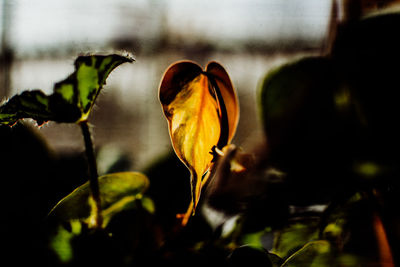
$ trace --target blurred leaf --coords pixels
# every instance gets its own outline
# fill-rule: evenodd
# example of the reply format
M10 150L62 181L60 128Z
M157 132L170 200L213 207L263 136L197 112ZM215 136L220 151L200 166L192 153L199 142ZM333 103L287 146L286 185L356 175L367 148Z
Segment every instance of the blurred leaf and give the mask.
M258 99L263 126L266 134L269 164L287 174L288 196L288 203L303 206L319 203L325 203L332 200L338 192L349 190L356 181L343 173L349 174L354 158L359 152L360 136L362 129L356 110L356 104L351 90L346 85L339 74L334 61L327 57L306 57L286 64L269 72L262 82L258 94Z
M307 266L314 267L333 266L332 259L330 252L330 246L329 242L322 240L310 242L305 245L299 250L288 258L280 267L292 267Z
M337 258L337 262L340 267L355 267L364 266L368 264L364 259L353 254L342 254Z
M168 68L163 77L159 91L159 96L164 113L168 121L172 144L177 155L191 172L192 202L195 210L200 196L203 175L210 170L213 165L215 147L222 148L229 143L235 133L239 115L239 109L237 97L228 75L222 66L215 62L208 63L205 71L198 65L192 62L183 61L174 64Z
M318 224L317 220L311 220L311 218L307 220L305 218L304 221L294 222L290 224L278 232L275 238L272 252L283 258L286 258L300 248L305 244L318 238Z
M336 242L338 246L344 246L341 244L338 243L343 241L341 239L344 231L344 226L346 222L345 219L337 219L336 221L331 223L327 224L323 231L323 235L325 239L334 241Z
M25 118L31 118L37 121L39 125L47 121L51 120L59 122L77 122L87 120L96 98L111 71L121 64L127 62L133 62L131 58L113 54L106 56L95 55L91 56L81 56L76 59L75 64L75 71L63 81L59 82L54 85L53 94L47 95L40 90L26 91L18 95L14 96L0 107L0 124L5 124L12 125L19 120Z
M251 172L255 164L255 161L253 155L245 153L235 145L231 144L226 146L222 150L224 156L220 158L216 167L215 175L209 185L206 196L209 204L214 208L222 211L227 214L236 214L242 212L246 205L247 204L245 199L249 199L249 195L258 195L259 191L253 189Z
M261 238L266 234L266 230L262 230L264 231L261 231L253 233L244 234L241 239L241 243L244 245L246 245L250 246L254 248L263 248L263 243L262 245Z
M119 173L108 174L99 177L99 184L102 203L102 212L105 224L109 221L112 216L130 205L136 199L141 198L142 194L146 191L149 185L149 182L146 176L140 173L134 172L121 172ZM92 214L91 199L89 184L88 182L73 191L73 192L61 200L51 211L49 216L61 222L67 222L71 220L80 220L90 222Z
M73 248L71 242L74 236L79 235L81 231L82 226L80 222L76 220L71 220L71 231L66 230L63 226L59 225L57 231L56 235L52 238L50 242L50 246L54 252L55 252L59 259L62 263L66 263L70 262L73 258Z
M289 137L298 135L302 138L306 138L310 135L319 139L325 137L325 135L318 135L323 132L327 120L331 121L335 110L333 88L335 85L333 64L328 58L320 57L307 57L285 64L269 72L262 82L258 94L259 107L264 128L268 136L268 143L274 145L287 141L291 141ZM338 101L344 106L347 102L343 95ZM295 130L295 134L290 132Z
M267 267L271 266L271 267L275 266L272 262L267 251L262 250L253 248L249 246L242 246L237 248L227 257L228 266L247 266L251 263L251 266L260 266Z
M380 171L380 166L377 164L373 162L362 162L358 164L357 164L354 166L355 172L367 177L373 177L377 175Z
M279 267L283 264L284 260L277 255L273 253L268 252L268 256L271 262L273 267Z
M155 205L152 199L148 197L145 197L141 198L141 203L142 207L150 213L153 214L155 213Z
M162 220L161 222L165 227L175 225L176 223L176 214L180 213L187 208L187 203L189 203L191 198L190 192L187 187L188 177L187 169L173 151L171 150L148 164L142 171L149 179L151 185L146 193L154 202L158 217Z
M133 209L142 208L152 215L155 211L155 207L153 202L150 198L139 195L133 196L135 195L129 195L131 196L126 196L121 199L110 206L106 209L102 211L103 219L103 227L107 226L111 219L117 214L122 211L127 210ZM89 221L92 219L90 218L85 221Z
M363 179L368 179L372 180L385 179L385 177L390 177L394 173L398 171L398 164L394 162L387 161L381 160L359 160L354 162L353 167L354 174Z
M270 119L286 117L296 115L291 113L296 111L301 105L314 85L319 80L318 73L318 69L325 69L325 66L328 61L321 57L316 58L303 58L299 60L285 64L279 67L274 69L267 74L262 83L259 93L259 97L261 112L264 123L268 123Z
M265 240L265 238L267 234L272 236L272 231L271 227L268 227L264 229L264 230L252 233L250 233L242 235L240 242L243 246L247 247L247 246L264 252L268 254L269 259L272 264L273 267L279 267L284 262L282 258L275 254L267 251L266 249L267 249L262 242L263 236Z
M390 12L378 13L341 27L333 46L332 58L336 61L338 70L344 78L348 80L352 94L357 100L357 108L363 116L366 135L359 139L364 140L358 153L368 160L378 159L382 163L399 162L399 156L397 152L400 148L400 129L395 122L400 114L400 109L397 101L400 97L398 73L398 63L400 59L400 36L396 33L400 26L400 10L390 10Z

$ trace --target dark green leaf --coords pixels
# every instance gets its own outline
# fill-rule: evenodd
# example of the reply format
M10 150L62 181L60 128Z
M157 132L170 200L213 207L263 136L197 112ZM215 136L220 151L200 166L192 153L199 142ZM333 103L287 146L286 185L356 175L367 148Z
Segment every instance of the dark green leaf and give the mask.
M79 122L87 119L98 95L111 71L121 64L127 62L133 62L132 58L121 56L116 54L105 56L96 55L90 56L81 56L76 59L75 64L75 71L66 79L55 84L53 94L47 95L40 90L26 91L18 95L16 95L6 102L0 108L0 124L5 124L12 125L20 119L27 118L31 118L37 121L39 125L46 121L52 120L59 122Z
M282 258L281 258L277 255L273 253L268 252L268 256L271 262L273 267L280 267L284 261L283 260Z
M80 234L82 226L79 221L71 221L71 227L70 232L60 225L59 224L56 234L52 238L49 245L51 249L55 252L61 262L66 263L71 261L73 257L73 252L72 241L74 237Z
M364 136L359 136L361 140L366 140L360 146L358 153L367 159L376 159L378 154L382 163L399 162L400 138L400 128L396 126L400 111L398 100L400 98L399 81L400 41L400 35L396 34L400 26L400 10L385 10L390 12L381 13L363 18L355 23L348 24L340 30L333 46L333 57L337 63L338 70L348 81L353 94L357 100L357 111L362 114Z
M249 246L242 246L237 248L228 256L227 261L229 266L244 266L249 265L249 264L251 260L251 266L273 267L273 263L271 261L267 251L262 250L253 248Z
M278 232L275 238L272 252L283 258L286 258L293 253L299 249L305 244L318 238L318 221L310 219L305 219L302 221L297 221L290 224Z
M335 62L329 58L321 57L307 57L284 65L270 72L263 81L259 93L259 103L267 141L269 163L286 174L286 180L289 186L288 203L296 205L304 205L329 202L337 192L351 187L354 181L343 174L348 171L351 166L352 157L357 151L360 127L353 113L355 106L352 93L337 72Z
M109 174L99 177L100 196L102 201L102 212L104 219L104 224L106 224L113 215L127 206L137 199L142 197L143 192L148 188L149 182L146 176L137 172L122 172L118 173ZM90 190L89 183L87 182L73 191L73 192L61 200L52 210L49 215L49 217L61 222L67 222L73 220L82 220L90 224L92 219L93 201L90 195ZM151 205L149 202L145 205Z
M20 119L25 117L33 119L37 121L39 125L46 121L55 119L54 114L50 111L49 102L49 97L39 90L35 90L33 91L26 91L20 94L13 97L0 108L0 124L13 124Z
M284 65L269 72L262 82L259 92L259 100L261 115L263 121L264 127L268 134L274 137L291 126L296 127L299 120L313 120L313 124L317 124L321 121L320 112L328 113L330 110L326 108L333 107L332 83L333 75L333 65L328 59L321 57L307 57ZM326 116L331 114L322 114ZM307 118L302 117L307 115Z
M317 266L321 267L328 266L333 266L333 259L330 253L331 248L329 242L322 240L316 241L310 242L305 245L299 250L288 258L282 265L281 267L286 267L313 266Z

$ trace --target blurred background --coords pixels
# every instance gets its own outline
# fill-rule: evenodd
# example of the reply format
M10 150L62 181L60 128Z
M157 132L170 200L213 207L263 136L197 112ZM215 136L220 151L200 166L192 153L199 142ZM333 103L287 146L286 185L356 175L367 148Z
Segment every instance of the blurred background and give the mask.
M1 46L0 77L0 96L2 100L28 89L40 89L51 94L54 83L67 77L73 70L73 61L79 54L125 52L132 54L136 61L132 64L121 66L111 74L103 91L99 98L91 119L96 147L105 155L124 154L133 164L132 169L140 169L154 159L171 150L167 126L158 101L158 86L164 72L169 65L178 60L193 60L204 66L213 59L225 66L239 95L241 116L234 143L247 149L255 145L261 136L256 102L257 86L262 77L273 67L300 56L320 53L328 36L332 1L328 0L154 0L57 0L1 0L0 11ZM83 151L83 142L79 127L65 124L49 123L40 128L40 133L44 135L52 149L58 153L74 153Z

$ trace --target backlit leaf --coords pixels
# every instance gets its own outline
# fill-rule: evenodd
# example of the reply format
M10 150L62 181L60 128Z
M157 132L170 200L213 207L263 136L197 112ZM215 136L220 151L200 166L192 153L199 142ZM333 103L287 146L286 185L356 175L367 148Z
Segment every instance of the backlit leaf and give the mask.
M138 198L140 198L149 185L149 182L146 176L137 172L120 172L105 175L99 177L99 184L102 209L102 214L104 218L104 223L107 223L112 215L121 210L127 205ZM66 222L73 220L80 220L89 221L91 216L92 210L91 204L92 200L90 191L89 182L86 182L60 201L52 210L49 215L50 218L54 218L59 221Z
M10 124L12 125L20 119L23 118L31 118L37 121L39 125L45 121L52 120L56 119L55 113L51 112L49 104L50 98L41 91L39 90L34 90L32 91L26 91L22 93L11 98L10 100L0 107L0 124Z
M210 170L213 165L215 147L222 148L230 142L235 133L239 115L238 102L235 91L228 75L222 66L215 62L210 62L207 66L205 71L195 63L187 61L181 61L169 67L163 77L159 90L159 96L163 110L169 124L169 131L173 147L177 155L191 172L192 202L194 211L199 200L203 176Z
M222 149L225 145L231 141L235 133L239 119L239 108L238 101L235 90L226 71L222 66L215 62L210 62L206 68L206 72L211 74L220 90L219 91L221 94L223 101L223 103L220 102L220 105L224 104L227 112L228 127L229 125L228 136L228 142L221 147L218 147ZM223 112L222 107L220 112Z
M47 95L40 90L26 91L18 95L14 96L0 107L0 124L7 124L12 125L20 119L27 118L31 118L37 121L39 125L46 121L52 120L59 122L79 122L87 119L94 104L95 100L111 71L121 64L127 62L133 62L131 58L113 54L106 56L98 55L78 57L75 62L75 71L64 80L57 83L54 86L53 94Z

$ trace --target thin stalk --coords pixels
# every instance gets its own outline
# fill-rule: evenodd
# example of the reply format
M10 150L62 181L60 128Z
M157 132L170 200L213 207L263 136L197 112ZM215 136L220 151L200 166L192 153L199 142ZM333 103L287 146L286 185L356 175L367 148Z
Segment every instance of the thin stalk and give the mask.
M85 147L85 151L88 163L89 179L89 184L91 192L91 195L94 201L95 206L94 221L94 228L101 228L103 220L101 213L101 202L99 186L97 166L95 157L92 139L90 131L88 122L83 120L80 124L82 132L84 139Z

